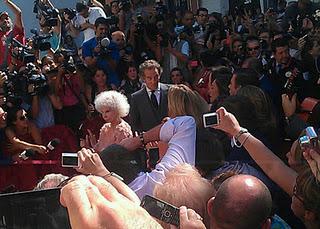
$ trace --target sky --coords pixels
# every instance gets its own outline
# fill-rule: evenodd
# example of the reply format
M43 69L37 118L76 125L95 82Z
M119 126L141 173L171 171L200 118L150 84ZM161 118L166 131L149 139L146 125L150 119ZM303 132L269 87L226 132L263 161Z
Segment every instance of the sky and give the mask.
M33 12L34 0L11 0L18 6L19 6L22 11L24 25L25 27L25 32L27 37L29 37L33 34L30 33L30 29L35 28L39 28L39 24L35 14ZM55 7L59 9L62 8L75 8L76 2L78 2L78 0L51 0L51 1ZM4 10L8 12L12 19L14 18L14 17L11 11L7 8L5 4L1 0L0 8L0 12L4 11Z

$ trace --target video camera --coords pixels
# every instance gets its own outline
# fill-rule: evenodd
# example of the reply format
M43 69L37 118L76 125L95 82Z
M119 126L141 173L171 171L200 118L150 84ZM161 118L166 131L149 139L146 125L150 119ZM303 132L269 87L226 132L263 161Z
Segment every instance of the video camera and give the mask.
M74 50L63 49L58 52L63 56L63 61L61 65L58 67L62 67L67 72L71 74L75 72L76 70L76 69L73 58L76 54ZM56 69L58 68L54 69L52 70L58 70Z
M35 56L29 48L20 43L17 39L13 38L11 43L12 49L11 56L16 59L23 62L24 63L28 63L33 62L36 60Z
M98 54L97 52L97 57L102 58L107 58L111 57L111 52L115 50L118 50L118 46L113 42L112 43L108 37L98 38L98 45L100 46L100 50Z
M77 13L75 9L70 8L66 8L65 10L64 8L64 12L67 16L68 14L68 19L70 20L74 20L72 19L75 18Z
M7 100L18 98L28 95L32 96L37 95L46 90L48 84L47 83L46 77L38 71L37 67L32 63L27 63L26 67L24 68L26 69L21 72L17 73L16 72L10 73L6 73L7 75L7 80L5 81L3 86L4 90L4 95L6 96Z
M35 0L34 3L34 5L33 12L37 14L36 18L40 19L42 15L45 19L45 23L42 25L45 26L53 27L58 25L58 19L59 13L58 9L54 8L52 8L39 0Z
M113 15L111 16L106 18L107 20L108 25L109 23L109 29L111 33L118 30L118 26L119 20L117 16Z
M145 27L144 20L142 14L138 14L136 17L137 20L136 25L136 29L137 33L142 35Z
M31 29L30 32L35 35L32 37L33 43L33 48L37 50L44 51L48 50L52 47L51 46L50 42L46 41L45 40L53 36L51 35L53 34L43 35L39 35L39 33L37 29Z
M121 0L119 3L119 9L121 9L126 12L130 10L131 6L131 4L130 0Z

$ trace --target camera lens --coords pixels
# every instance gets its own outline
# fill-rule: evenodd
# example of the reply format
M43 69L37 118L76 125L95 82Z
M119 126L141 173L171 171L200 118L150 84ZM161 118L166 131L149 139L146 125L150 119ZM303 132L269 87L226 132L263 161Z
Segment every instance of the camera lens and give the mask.
M163 216L167 218L171 217L171 212L168 210L164 210L163 212Z

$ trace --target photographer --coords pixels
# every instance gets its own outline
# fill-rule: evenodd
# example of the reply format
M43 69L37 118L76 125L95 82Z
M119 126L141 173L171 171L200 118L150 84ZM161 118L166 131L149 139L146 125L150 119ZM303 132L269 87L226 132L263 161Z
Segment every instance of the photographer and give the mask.
M95 37L84 43L82 49L82 53L84 60L85 64L90 68L99 68L103 69L108 76L108 83L113 89L117 89L120 84L120 80L116 72L117 67L120 57L118 47L114 42L109 40L107 37L109 34L109 26L107 18L99 17L95 22Z
M79 27L81 32L82 31L83 31L84 37L84 43L89 40L95 37L95 23L96 19L101 17L106 18L106 15L104 11L99 7L90 7L82 3L77 3L76 6L76 11L78 12L76 21L77 27Z
M208 21L208 10L205 8L199 8L197 9L196 20L194 24L193 23L193 28L195 35L195 42L198 48L203 49L205 46L205 34L206 24Z
M86 109L88 105L83 93L84 91L84 85L73 63L69 62L65 63L59 67L57 77L55 81L55 90L60 98L63 105L61 112L61 123L71 128L75 132L78 130L81 123L86 117Z
M13 38L14 38L21 42L22 43L24 43L24 35L25 37L22 16L22 12L19 7L14 4L11 0L3 0L3 1L13 12L15 16L15 20L13 24L12 21L7 12L1 12L0 15L0 54L1 52L0 59L0 69L5 69L3 68L9 67L12 61L12 58L10 54L12 50L12 48L10 45Z
M73 40L74 43L76 44L77 48L82 46L83 40L83 33L80 33L80 31L76 26L76 19L77 19L75 10L70 8L66 8L63 13L63 25L62 30L63 28L62 35L63 33L66 39L67 36L71 36Z
M168 63L163 64L168 67L169 67L168 72L166 76L169 79L161 79L165 82L171 82L170 75L170 70L175 67L179 67L181 70L187 82L192 82L192 77L190 72L187 67L189 59L191 56L191 45L189 39L188 32L187 32L185 27L181 27L177 27L175 30L177 35L177 39L176 39L171 46L171 42L165 42L167 43L165 47L162 47L163 62L166 62L166 58L170 62ZM161 39L160 43L164 41L162 36L160 39Z
M33 96L32 95L31 114L33 119L37 127L42 129L43 128L49 127L54 125L55 124L54 115L54 109L59 110L61 110L63 106L61 101L59 97L55 92L54 87L54 83L53 78L56 77L57 72L49 70L47 73L45 73L47 81L47 85L38 93Z
M303 23L312 24L312 22L309 18L316 12L314 11L318 8L318 4L314 3L309 0L299 0L296 2L290 2L286 8L283 18L281 22L281 27L282 27L284 31L288 31L289 28L292 27L294 31L294 33L299 34L301 33L301 26Z
M39 20L40 30L40 35L35 31L34 43L39 43L39 47L34 47L35 50L39 49L39 59L42 59L44 56L49 55L53 56L54 53L58 50L60 46L61 34L61 19L56 10L50 1L51 0L41 0L40 2L36 3L35 7L38 7L37 10ZM40 46L44 43L50 43L50 48L46 50ZM49 37L44 39L40 37ZM39 39L37 42L35 40Z

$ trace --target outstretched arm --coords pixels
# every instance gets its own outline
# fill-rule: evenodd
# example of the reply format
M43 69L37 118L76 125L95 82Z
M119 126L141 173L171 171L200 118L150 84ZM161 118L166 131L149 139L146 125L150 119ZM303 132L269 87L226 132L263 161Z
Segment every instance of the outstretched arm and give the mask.
M14 21L15 26L21 29L23 28L22 16L22 12L21 9L10 0L4 0L4 3L11 9L15 16L15 23Z
M276 183L286 192L291 196L293 195L293 189L296 181L297 173L289 167L260 141L249 133L244 133L239 136L238 141L243 144L243 145L250 155L260 167L268 176L271 179ZM220 124L214 128L219 129L233 136L238 136L241 128L239 124L234 115L228 112L223 108L217 110L220 120Z

